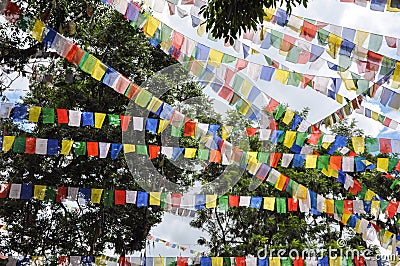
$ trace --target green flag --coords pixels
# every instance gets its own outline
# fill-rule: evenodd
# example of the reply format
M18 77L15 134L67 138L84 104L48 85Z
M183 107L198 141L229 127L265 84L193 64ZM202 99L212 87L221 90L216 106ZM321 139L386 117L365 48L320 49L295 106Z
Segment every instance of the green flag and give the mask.
M287 85L291 85L297 87L298 87L302 79L302 74L300 73L294 72L290 72L287 82Z
M182 137L183 133L182 131L183 127L182 126L178 127L172 126L171 131L171 136L178 137Z
M286 61L294 63L297 63L297 61L300 55L301 51L301 49L299 47L295 46L293 46L291 50L289 52L286 58Z
M389 161L388 172L391 172L397 164L399 160L396 158L389 158Z
M55 118L55 113L54 108L42 108L42 113L43 123L46 124L54 124Z
M275 111L275 117L274 115L275 120L279 120L279 119L283 114L286 111L286 107L284 106L285 105L279 104Z
M76 155L78 156L82 155L86 155L86 142L74 142L74 150Z
M166 257L165 261L166 265L167 266L175 266L177 265L177 261L176 257Z
M119 126L120 126L120 116L118 115L112 114L108 114L108 118L109 122L110 125Z
M334 203L334 213L338 215L340 217L342 217L344 209L344 200L335 200Z
M368 50L375 51L373 52L378 52L382 44L383 39L383 35L376 34L374 33L370 33L368 46Z
M218 199L218 209L222 211L227 211L229 207L228 204L228 196L220 196Z
M45 196L44 200L48 202L54 202L56 198L56 196L57 188L54 186L47 186L45 194Z
M164 192L162 192L161 195L160 202L160 206L161 210L163 210L165 205L165 200L167 197L168 193Z
M282 41L283 37L283 33L280 32L275 30L271 30L270 39L271 41L271 45L276 48L279 49L281 48Z
M209 160L209 150L207 149L198 149L197 154L197 158L201 160Z
M389 204L389 201L380 201L380 212L383 213L384 213Z
M374 152L378 152L379 150L379 144L378 139L374 138L365 137L365 145L367 152L371 153Z
M109 207L114 205L114 190L104 190L103 193L103 203L105 207Z
M292 266L293 264L292 259L289 257L281 257L281 266Z
M394 190L396 185L400 184L400 180L396 179L397 180L394 180L390 187L391 190Z
M276 203L277 213L286 213L287 211L286 204L286 200L288 199L284 198L276 198Z
M240 90L243 84L244 80L244 78L238 75L235 75L234 80L232 86L232 87L236 93L240 92Z
M330 157L329 155L320 155L319 157L318 155L317 164L317 169L321 169L320 170L324 169L328 169Z
M81 69L83 71L89 74L91 74L93 71L95 67L97 60L98 59L91 54L89 54L86 58L86 59L83 63L83 58L82 60L79 65L79 66Z
M147 148L147 146L145 145L136 145L136 153L142 155L148 155Z
M25 137L16 136L13 146L13 151L17 153L24 153L26 148L26 141Z
M230 63L235 61L236 59L236 58L230 55L226 54L224 54L222 58L222 63Z
M262 163L269 164L269 159L270 153L264 152L258 152L258 161Z
M303 146L306 139L307 139L308 133L306 132L297 132L295 144L296 142L296 146L297 145L302 147Z
M324 45L324 46L328 44L327 40L329 36L330 32L322 28L319 28L317 33L317 37L319 45Z

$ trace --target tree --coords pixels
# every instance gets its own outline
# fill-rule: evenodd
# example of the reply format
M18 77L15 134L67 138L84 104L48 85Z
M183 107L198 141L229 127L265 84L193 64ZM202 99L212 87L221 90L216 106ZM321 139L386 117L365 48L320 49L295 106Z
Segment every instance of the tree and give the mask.
M126 161L122 154L115 160L90 158L73 154L69 156L53 156L30 155L12 151L0 154L2 177L3 182L42 184L47 185L46 201L31 200L27 201L0 200L0 217L8 226L8 237L0 243L4 251L35 255L80 254L95 255L100 254L107 248L111 248L118 254L127 254L143 248L150 228L161 221L162 213L158 207L140 208L133 206L109 206L105 204L79 203L78 212L71 212L65 205L54 202L55 188L59 186L133 190L141 190L130 172ZM62 33L73 38L82 47L138 84L144 83L153 73L174 63L172 59L150 45L144 35L121 19L120 15L93 1L80 2L62 1L28 1L24 13L37 16ZM20 70L29 65L32 69L30 92L23 100L25 104L53 108L60 108L117 114L125 114L129 100L88 76L64 60L45 50L42 44L37 44L22 34L14 26L2 25L3 29L7 34L1 36L2 40L1 61L4 67ZM76 141L99 141L115 143L121 143L121 129L105 122L102 129L69 127L65 125L45 124L41 120L35 125L16 126L12 121L5 121L0 125L3 135L31 136L40 138L69 139ZM163 96L164 100L173 105L184 99L197 96L202 97L202 88L192 82L179 87ZM156 158L153 162L157 170L164 169L172 179L177 178L187 182L187 173L179 173L183 176L174 177L179 171L171 164ZM160 144L161 138L148 135L145 144ZM207 110L209 101L203 97L203 107ZM44 64L30 59L39 57L44 60Z
M266 0L262 1L230 0L229 1L223 0L211 0L201 10L203 15L206 20L206 28L217 38L224 38L226 42L234 43L234 40L240 37L241 33L251 29L257 30L258 25L262 23L265 15L264 8L276 8L279 2L281 6L285 2L287 11L290 14L293 7L300 3L305 7L307 7L308 0Z

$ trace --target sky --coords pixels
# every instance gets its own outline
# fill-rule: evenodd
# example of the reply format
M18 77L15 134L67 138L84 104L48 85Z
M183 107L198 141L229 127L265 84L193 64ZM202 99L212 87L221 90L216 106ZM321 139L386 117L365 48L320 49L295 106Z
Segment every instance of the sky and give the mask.
M382 12L375 12L363 7L358 6L352 3L341 3L337 0L310 0L307 9L299 7L293 9L293 14L326 22L342 26L390 36L400 38L398 27L400 20L398 13ZM266 93L282 102L288 103L290 108L300 110L304 107L310 107L309 122L317 121L336 108L341 107L336 102L332 101L310 89L303 90L289 86L284 86L278 83L265 84L257 83ZM195 250L204 251L204 247L196 246L196 242L199 237L207 237L207 234L191 227L188 224L192 218L183 217L166 213L162 222L151 230L150 234ZM167 8L163 14L153 13L170 25L182 32L187 36L224 52L233 54L231 48L225 47L221 41L216 43L197 35L191 26L190 16L183 20L176 15L171 17L167 14ZM355 118L358 126L363 129L366 134L375 137L385 137L400 138L400 133L384 127L379 123L355 113L349 118ZM162 242L148 245L146 253L151 256L190 256L190 254L179 250L167 247ZM24 94L29 82L25 77L16 81L6 93L11 102L17 102L20 96ZM392 117L400 119L399 112L387 109L382 110ZM379 106L372 102L364 104L374 110L380 110ZM394 58L399 59L393 49L386 52ZM259 62L260 58L252 57L255 62ZM272 56L269 52L265 54ZM288 62L280 61L285 64Z

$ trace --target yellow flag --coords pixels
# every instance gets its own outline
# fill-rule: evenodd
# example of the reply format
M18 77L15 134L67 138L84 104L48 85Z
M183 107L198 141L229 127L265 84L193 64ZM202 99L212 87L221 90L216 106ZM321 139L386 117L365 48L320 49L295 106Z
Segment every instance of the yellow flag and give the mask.
M265 8L264 11L264 15L263 19L264 21L268 21L268 22L272 20L274 16L275 12L275 9L273 8Z
M380 201L378 200L372 200L371 203L371 208L370 213L376 216L378 216L380 211Z
M390 242L393 236L393 233L389 231L386 230L382 238L382 242L384 245L389 244L390 244Z
M246 80L243 81L245 82L243 82L241 90L243 95L246 97L247 97L250 92L251 88L252 88L252 84Z
M149 205L156 206L160 206L161 192L150 192L149 195L150 193Z
M246 157L246 162L249 163L253 163L253 164L258 162L257 158L258 152L247 152Z
M222 131L222 139L225 140L228 138L233 128L233 126L227 126L223 125L221 129Z
M106 65L101 62L101 61L97 59L95 66L92 73L91 74L92 77L97 80L100 81L104 75L106 71L107 67Z
M34 198L38 200L43 200L45 199L45 195L47 186L43 185L35 185L34 188Z
M354 43L359 46L362 46L369 35L369 33L364 31L358 30L357 29Z
M219 67L220 64L222 60L224 54L221 52L217 50L211 48L209 54L209 64L212 66Z
M149 110L154 113L157 112L157 111L160 107L162 105L162 101L156 97L154 96L153 96L150 102L147 107L147 110Z
M342 260L340 256L335 256L333 257L329 257L329 266L341 266ZM350 216L346 214L345 213L342 218L345 216ZM347 224L347 220L346 223L343 224ZM342 220L343 222L343 219Z
M296 198L301 199L307 199L308 189L304 186L300 184L299 185L296 192Z
M240 111L239 109L240 113L242 113L244 115L247 113L250 108L250 106L247 102L243 100L241 105L240 107Z
M164 257L154 257L153 260L153 266L164 266L164 259L165 261Z
M342 95L336 94L336 100L339 104L343 104L343 99L344 99Z
M281 262L280 257L269 257L269 266L281 266Z
M400 62L398 61L397 60L396 65L393 76L393 82L400 82ZM396 88L398 87L394 87L392 83L392 87Z
M104 113L94 113L95 127L96 128L101 128L106 116L106 114Z
M68 155L69 154L71 149L74 142L73 140L62 140L62 146L60 154L64 155Z
M133 144L123 144L123 147L124 153L131 153L135 152L135 145Z
M377 112L371 111L371 116L373 120L378 121L379 119L379 114Z
M214 266L223 266L223 257L211 257L212 263L211 265Z
M389 163L389 158L377 158L377 171L383 172L387 172L388 171Z
M37 19L36 20L34 26L31 33L31 36L39 42L41 42L43 38L43 33L45 25L43 22Z
M260 164L258 163L252 163L252 162L248 164L246 168L246 169L250 172L248 173L255 174L258 169Z
M286 147L291 148L293 145L296 138L296 131L286 131L286 132L283 144Z
M203 36L206 31L206 23L205 21L201 21L197 29L197 33L199 36Z
M281 69L276 69L275 74L275 79L281 83L284 84L286 84L288 78L290 73L289 71Z
M364 137L358 136L360 137L352 137L352 143L354 151L358 153L363 153L364 151Z
M334 214L334 200L332 199L325 199L325 210L327 214Z
M91 193L91 202L95 204L100 204L100 203L102 196L103 189L98 189L92 188Z
M102 256L95 256L95 262L96 266L106 266L107 264L106 258L103 254Z
M44 256L31 256L31 265L34 266L41 266L45 265L45 260Z
M306 161L305 168L314 168L312 169L316 168L317 161L318 155L306 155Z
M355 227L355 231L360 234L361 233L363 232L360 232L359 227L361 223L361 220L358 220Z
M30 106L29 109L29 121L37 123L38 122L41 111L41 107L39 106Z
M15 138L15 136L4 136L3 139L2 150L3 152L7 152L12 148Z
M197 148L185 148L184 157L185 158L194 158L196 155Z
M329 49L327 52L332 58L336 58L337 56L338 50L340 47L342 42L342 38L332 33L330 33L328 39L328 43Z
M286 124L287 125L291 122L293 118L295 113L292 111L288 109L287 108L283 119L282 122Z
M217 195L206 195L206 208L216 208L217 204Z
M157 133L159 134L163 132L168 126L170 122L167 120L160 119L159 121Z
M157 19L151 16L149 16L147 21L143 29L144 33L151 37L155 34L156 31L160 24L160 21Z
M342 220L341 218L342 223L346 225L351 215L352 214L344 213L342 216Z
M275 197L264 197L263 200L263 209L270 210L270 211L274 211L275 207Z
M364 200L368 201L372 200L372 198L377 194L375 193L369 189L368 189L365 195Z

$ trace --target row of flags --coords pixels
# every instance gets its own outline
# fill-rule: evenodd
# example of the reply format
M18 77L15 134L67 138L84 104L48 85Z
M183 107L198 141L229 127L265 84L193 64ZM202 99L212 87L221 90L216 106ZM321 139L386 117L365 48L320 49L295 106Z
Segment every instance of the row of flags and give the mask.
M256 257L252 256L232 257L208 257L204 256L200 257L140 257L122 256L117 258L104 255L90 256L57 256L57 266L68 266L66 265L76 266L80 265L84 266L99 265L103 266L108 265L131 266L340 266L344 265L349 266L380 266L384 265L388 262L378 256L372 257L365 257L361 255L347 254L340 256L334 256L330 257L326 256L316 257L315 255L307 256L307 251L305 256L291 257L284 256L278 257ZM9 257L7 262L11 265L29 264L34 265L45 265L47 259L43 256L27 256L25 257ZM397 246L397 253L400 253L400 248Z
M106 116L110 125L121 127L122 131L132 130L141 131L145 130L157 134L161 134L171 123L173 126L172 135L178 137L194 137L198 139L208 134L212 134L215 142L220 144L221 140L227 140L232 133L241 130L235 127L225 125L201 123L191 120L187 120L181 116L166 115L169 111L164 109L162 104L155 113L160 115L163 119L138 117L126 115L109 114L94 112L88 112L76 110L70 110L59 108L48 108L37 106L29 106L21 104L15 105L8 103L0 103L0 110L9 109L8 114L4 115L3 118L9 118L11 110L13 110L13 122L22 122L28 117L28 122L38 122L41 114L43 124L51 124L55 123L55 118L57 113L57 124L66 124L73 127L87 126L98 128L102 128ZM328 149L332 144L328 154L332 154L340 148L345 148L349 141L356 153L374 153L379 152L383 154L400 153L400 140L396 139L382 138L375 138L360 136L354 136L350 138L342 135L326 134L319 131L312 133L305 132L311 126L302 117L281 105L274 107L270 105L266 107L273 112L274 120L270 119L265 121L264 126L268 124L269 128L255 128L251 127L245 128L245 135L251 137L257 137L261 141L269 141L275 144L279 142L282 143L296 153L302 153L302 149L306 143L312 145L322 147ZM276 121L280 119L287 125L291 125L291 130L286 131L276 129Z
M146 238L150 241L152 241L156 243L164 243L167 247L179 249L183 251L186 251L197 256L200 256L202 253L196 250L191 249L170 241L162 239L158 237L151 235L150 235Z
M387 173L395 170L400 171L400 159L396 158L376 158L373 160L375 164L362 156L358 156L353 151L349 156L333 155L325 155L313 154L312 149L308 149L308 154L301 153L297 154L275 152L249 151L238 150L220 143L209 142L203 141L207 147L201 148L175 147L152 145L128 144L88 141L60 140L18 136L0 136L0 142L3 153L11 151L19 153L56 156L61 155L67 156L69 155L116 159L122 151L124 154L131 153L135 153L141 155L146 155L153 159L163 155L167 158L175 161L182 157L188 159L197 159L225 165L230 165L236 163L243 167L248 167L256 172L263 163L275 169L278 165L286 168L291 167L295 168L316 169L331 173L335 172L335 177L342 175L346 172L362 172L375 169L380 172Z
M363 7L367 7L367 3L369 3L369 6L371 10L375 11L384 12L385 10L391 12L400 12L400 2L397 0L340 0L340 2L347 2L356 4Z
M400 213L400 205L398 201L372 200L372 197L367 200L343 200L327 199L310 191L305 200L294 198L286 198L280 197L225 195L220 196L212 194L188 194L156 192L135 191L131 190L67 187L64 186L60 187L41 185L6 183L0 185L0 198L4 199L37 200L51 202L77 201L83 204L103 204L105 206L133 204L139 207L158 206L167 211L176 208L195 210L210 209L216 208L220 211L227 211L231 208L236 207L243 207L273 211L280 213L295 212L310 213L313 215L320 215L325 212L328 215L334 216L343 223L357 229L357 223L361 219L359 215L366 214L372 214L376 219L380 217L380 214L385 214L385 217L391 219ZM400 223L399 216L396 221Z
M382 75L386 81L393 75L393 71L396 66L396 60L376 53L380 46L382 39L373 34L367 35L361 34L357 34L356 39L358 44L362 44L369 35L369 43L368 47L372 49L371 51L355 44L323 29L323 25L314 25L310 21L291 16L291 23L295 18L299 19L289 28L300 34L298 35L308 41L316 38L318 27L318 40L320 45L329 47L328 53L335 58L339 55L339 65L327 61L329 68L335 71L345 71L339 79L325 77L313 77L313 88L328 96L337 93L338 89L341 85L341 78L344 82L344 87L349 90L356 90L358 94L366 92L370 88L369 81L373 81L378 70L382 80ZM268 49L272 47L279 49L281 54L287 55L286 60L293 63L300 63L313 62L311 68L319 68L323 65L315 63L324 61L320 57L325 48L299 40L275 30L269 30L266 33L263 27L262 32L249 32L243 34L243 38L250 41L264 49ZM280 73L276 72L276 79L284 84L298 86L302 81L303 74L282 69L278 69ZM266 20L274 23L283 27L287 25L288 21L288 17L285 10L279 9L267 10ZM385 103L393 108L398 109L400 105L395 91L391 91L392 95L390 103ZM357 63L358 74L348 71L348 69L351 65L352 60ZM392 87L397 88L399 71L395 71L392 84ZM243 49L244 57L249 54L250 47L242 43ZM326 87L331 79L334 82L330 85L333 90L327 91ZM193 8L197 11L191 12L192 19L200 9ZM216 57L210 53L209 60L212 61ZM337 95L338 101L342 101L342 95ZM375 84L380 86L384 83L381 80ZM256 66L257 71L260 75L261 68ZM203 25L195 24L198 29ZM267 75L272 76L274 70L269 70L273 72ZM355 35L355 33L346 35L353 35L353 40ZM207 60L206 56L200 60ZM264 39L259 39L262 34ZM364 73L364 77L359 76ZM347 58L343 61L342 57ZM212 52L209 47L206 48Z
M33 27L30 31L32 37L48 46L52 48L59 54L70 62L80 67L82 71L89 74L94 78L102 82L116 91L127 96L130 99L134 98L134 102L141 107L151 109L151 111L156 112L161 104L165 109L166 103L161 102L148 91L139 87L128 79L119 73L103 63L95 57L81 49L71 41L60 35L39 20L34 20ZM288 187L290 187L288 192L294 196L303 200L307 198L307 193L308 189L295 181L281 174L272 168L271 173L272 178L269 182L271 185L277 183L275 188L279 190L284 190ZM363 235L364 239L371 238L379 232L379 238L385 247L387 246L393 237L393 233L387 230L373 226L366 228L371 224L367 221L359 232ZM140 8L137 5L128 16L135 15L132 20L141 28L147 25L143 32L149 34L148 30L157 30L157 25L155 28L153 24L158 22L150 17L146 17L140 12ZM261 169L262 176L257 177L264 180L268 172L269 167L264 164L250 166L248 170L253 173ZM249 104L242 100L237 103L242 114L249 118L256 117L254 112L248 113L250 108L246 108ZM185 117L179 111L175 110L171 106L171 113L173 113L173 117ZM19 20L30 19L26 17L21 18L19 13L14 21L8 15L7 19L11 22L15 22ZM355 183L354 180L346 175L346 180L350 180L350 182L345 181L348 186L353 188ZM167 39L171 38L168 35ZM141 21L139 23L139 16ZM167 49L170 50L171 46Z
M219 95L221 97L228 101L232 101L236 92L240 90L250 92L250 87L253 91L253 97L259 93L256 87L252 88L249 82L239 77L238 72L233 79L233 73L247 68L248 76L253 77L256 81L262 73L264 75L263 80L270 81L276 69L265 66L259 67L255 64L238 58L235 67L236 71L226 71L225 77L217 77L211 84L212 88L216 83L218 88L214 88ZM189 59L195 61L198 46L203 44L198 44L192 40L173 30L166 25L158 21L156 24L162 28L155 30L154 36L148 33L150 37L150 43L154 42L161 45L161 49L165 52L169 54L183 64ZM342 83L340 79L333 78L329 88L325 87L332 78L318 77L311 75L302 75L298 73L290 73L285 70L280 70L278 80L285 84L287 82L293 83L298 86L300 83L306 86L310 83L312 87L318 91L323 92L340 103L344 101L342 96L336 93ZM199 63L190 65L190 71L202 78L206 77L209 70L218 65L219 73L225 73L219 69L222 67L212 59L211 52L214 50L207 47L208 51L204 57L204 52L202 53L204 58L200 58L201 60L205 59L209 60L209 64L204 68ZM395 106L397 101L397 96L392 91L388 101L384 100L380 87L389 77L390 75L381 78L374 86L367 88L370 96L375 95L381 97L382 101L389 105ZM328 120L323 119L324 123L329 125L348 115L351 109L354 108L354 104L348 103L335 113L335 116L330 115ZM346 79L344 83L345 87L350 90L355 90L363 84L352 77L351 79ZM386 126L393 128L397 128L398 122L388 117L385 117L385 122L375 119ZM224 63L236 61L235 57L223 54L221 62ZM140 19L143 25L140 25L146 34L146 26L145 22L155 18L149 17ZM169 36L173 33L169 40L162 34L164 29ZM179 44L174 45L174 39L179 40ZM194 46L188 50L187 45ZM222 88L219 84L223 84L226 83ZM202 73L201 67L206 72ZM233 58L229 61L227 58ZM124 14L121 10L118 11ZM156 33L159 29L159 34Z

